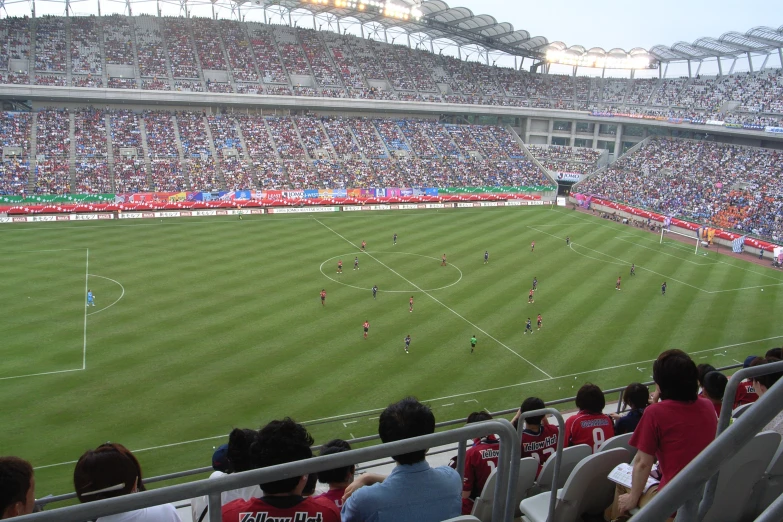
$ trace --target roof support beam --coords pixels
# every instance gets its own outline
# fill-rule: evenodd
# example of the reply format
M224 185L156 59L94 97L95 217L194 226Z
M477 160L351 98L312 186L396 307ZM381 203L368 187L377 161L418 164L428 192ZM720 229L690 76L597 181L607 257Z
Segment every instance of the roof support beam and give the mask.
M719 77L723 77L722 61L721 57L719 57L717 58L717 62L719 73Z
M752 53L748 52L746 53L750 72L754 72L753 64L752 61L751 54Z
M696 74L697 78L699 76L701 67L702 67L703 61L699 61L699 64L697 68ZM632 71L633 73L633 70Z
M737 58L735 57L732 62L732 64L729 71L729 75L733 74L737 62Z
M780 67L783 68L783 48L778 48L778 54L780 62Z
M691 61L692 60L687 60L688 73L688 77L691 78L692 78Z
M771 53L767 53L765 57L760 69L759 69L760 71L764 69L766 66L769 59L769 57Z

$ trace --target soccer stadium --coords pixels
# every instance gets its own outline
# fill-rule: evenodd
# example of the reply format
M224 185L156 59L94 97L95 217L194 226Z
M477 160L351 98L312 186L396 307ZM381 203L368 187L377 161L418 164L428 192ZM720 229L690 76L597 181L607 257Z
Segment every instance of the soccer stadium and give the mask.
M581 521L780 522L783 516L783 325L783 29L781 21L639 47L592 47L539 35L493 14L439 0L4 0L0 17L0 252L0 517L33 522L302 522Z

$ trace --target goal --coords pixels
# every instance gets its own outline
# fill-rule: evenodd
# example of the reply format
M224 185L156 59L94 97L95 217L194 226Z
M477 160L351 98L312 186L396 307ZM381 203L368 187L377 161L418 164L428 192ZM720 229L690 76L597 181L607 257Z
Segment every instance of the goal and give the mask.
M680 236L687 239L689 243L690 242L695 242L695 249L694 253L698 254L701 242L701 238L695 237L693 233L684 233L663 228L661 230L660 243L658 244L662 244L665 236L670 234L673 235Z

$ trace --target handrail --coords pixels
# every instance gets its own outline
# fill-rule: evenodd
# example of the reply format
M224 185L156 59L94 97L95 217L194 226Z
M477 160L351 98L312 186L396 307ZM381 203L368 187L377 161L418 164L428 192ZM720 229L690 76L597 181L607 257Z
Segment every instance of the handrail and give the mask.
M730 423L734 398L738 387L741 382L748 378L752 378L771 373L773 373L777 367L777 371L783 371L783 362L777 362L743 369L733 374L729 380L725 389L720 412L716 433L716 438L720 436L728 427ZM698 520L702 520L713 503L719 475L719 472L708 480L705 490L702 501L699 507Z
M493 507L493 521L511 522L514 514L514 496L519 465L520 443L516 432L508 420L500 419L466 425L456 429L315 458L203 480L67 507L51 511L46 511L20 517L18 522L82 522L100 517L207 495L209 499L210 522L220 520L220 493L226 491L351 465L392 455L403 454L453 442L495 434L501 438L501 453L498 463L496 489L496 501Z
M143 479L145 485L206 473L213 471L213 467L202 467ZM72 492L64 494L36 499L36 505L43 506L53 503L76 499L76 494ZM618 403L617 413L621 412L623 393L625 386L603 390L603 395L620 392ZM371 435L347 440L350 445L379 440L379 435ZM456 419L437 423L435 429L464 424L464 419ZM551 401L545 403L546 407L575 401L575 396ZM518 411L519 407L490 413L493 417L514 414ZM715 369L721 371L742 367L742 364L734 364ZM312 447L314 452L320 449L321 445ZM655 383L651 381L642 384L649 386ZM458 466L458 471L464 468L464 461L462 467Z
M521 413L519 419L517 427L517 432L521 440L521 436L523 429L523 420L528 417L550 414L554 416L558 422L559 432L556 448L553 478L549 502L547 521L554 521L555 510L556 506L559 476L561 467L563 450L564 447L565 423L561 413L557 410L553 408L542 409Z
M702 486L714 475L718 472L723 463L734 456L762 429L780 412L783 405L783 386L778 385L772 387L750 408L732 424L731 428L722 433L677 475L674 479L634 516L635 522L655 522L666 519L673 511L678 511L677 522L697 522L701 513L696 513L691 510L677 510L680 506L692 500L695 492L700 491ZM759 375L783 371L783 361L747 369L756 371L743 374Z

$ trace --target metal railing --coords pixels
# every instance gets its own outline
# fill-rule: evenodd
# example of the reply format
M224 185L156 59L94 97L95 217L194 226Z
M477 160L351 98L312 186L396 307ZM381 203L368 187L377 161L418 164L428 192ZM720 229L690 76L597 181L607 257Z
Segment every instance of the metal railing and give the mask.
M210 522L221 522L221 496L222 492L351 465L455 442L465 445L467 440L493 434L500 437L500 455L498 459L497 478L492 516L493 521L512 522L515 508L515 494L520 458L520 440L511 423L504 419L473 423L460 428L423 436L275 466L172 486L63 508L47 512L36 513L18 518L19 522L83 522L101 517L202 496L208 496Z
M713 502L720 466L735 455L783 409L783 385L778 384L772 387L750 408L734 422L730 430L726 430L731 412L722 409L718 427L718 436L660 492L634 516L634 522L654 522L667 519L671 513L677 511L677 522L698 522L705 516ZM725 401L729 392L736 391L738 383L745 378L758 376L783 371L783 361L741 370L731 377L724 396ZM697 510L693 492L701 492L705 483L709 483ZM782 507L778 506L772 512L773 514Z
M195 469L166 474L144 479L144 484L148 485L161 482L213 472L213 467L201 467ZM76 493L71 493L44 497L36 500L36 505L44 506L57 502L72 500L76 498ZM619 393L616 413L626 411L623 407L623 393L626 386L603 390L603 394L607 395L615 393ZM371 435L347 440L350 445L381 440L379 435ZM440 422L435 425L437 429L465 424L465 418ZM575 396L546 402L545 405L548 407L575 402ZM498 417L515 414L519 408L512 408L490 413L494 417ZM357 467L357 471L361 471L382 465L394 463L394 461L388 460L367 466ZM741 368L742 364L734 364L715 369L719 371ZM427 452L429 456L454 450L439 450L432 452ZM647 386L654 385L653 381L642 383ZM313 446L313 452L318 451L321 446ZM724 398L730 395L728 385ZM463 466L457 466L461 474L464 464L463 460ZM459 447L453 449L459 451ZM228 433L225 438L228 439Z

